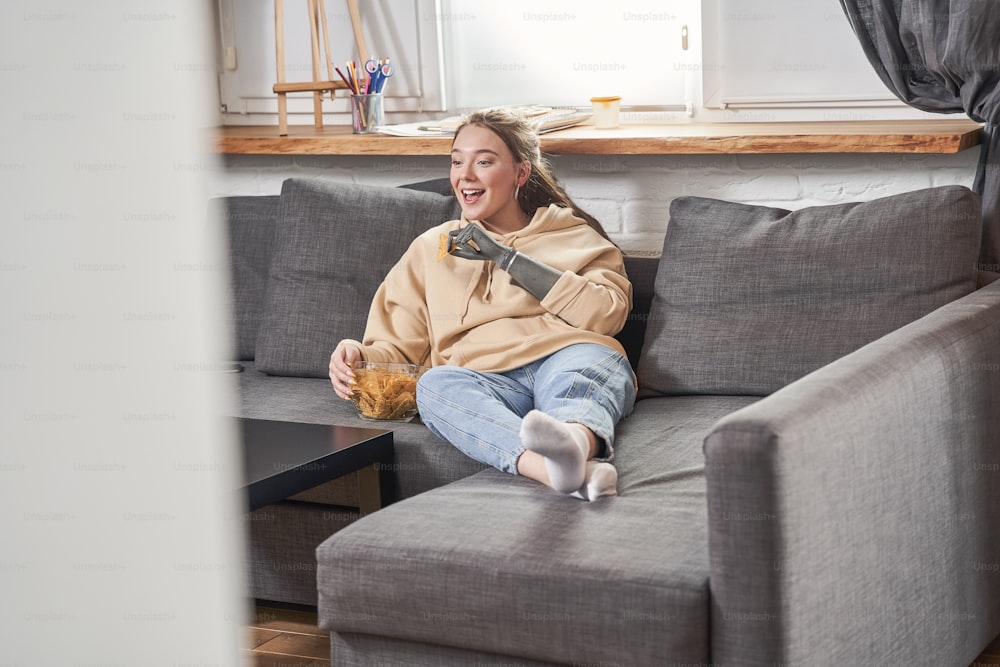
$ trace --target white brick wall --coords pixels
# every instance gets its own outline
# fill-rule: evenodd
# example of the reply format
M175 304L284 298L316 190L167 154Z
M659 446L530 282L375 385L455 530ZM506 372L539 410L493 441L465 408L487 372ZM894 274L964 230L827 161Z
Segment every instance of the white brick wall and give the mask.
M552 156L555 173L577 203L601 220L611 237L627 251L659 251L668 219L669 201L680 195L693 195L794 209L805 206L865 200L937 185L955 184L971 186L979 154L978 147L951 155L850 154L647 156ZM284 179L291 176L315 176L342 182L394 186L448 175L447 157L315 156L255 156L233 155L224 157L224 168L213 188L215 196L277 194Z

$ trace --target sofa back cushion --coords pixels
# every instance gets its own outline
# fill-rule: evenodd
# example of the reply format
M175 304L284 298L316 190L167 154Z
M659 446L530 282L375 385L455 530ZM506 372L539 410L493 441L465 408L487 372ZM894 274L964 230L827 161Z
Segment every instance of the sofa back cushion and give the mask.
M381 281L416 236L428 228L461 215L456 199L433 193L398 188L338 183L320 179L292 178L283 182L278 209L263 321L256 335L256 368L268 374L307 377L327 377L329 356L338 341L344 338L362 338L370 304Z
M806 208L794 211L685 196L672 203L637 375L643 394L767 395L796 379L975 289L982 220L980 198L966 187L945 185L865 202Z
M231 312L233 319L233 358L237 360L254 359L258 328L263 318L267 285L271 261L276 217L279 196L235 196L218 198L211 201L213 220L220 220L225 226L229 255Z

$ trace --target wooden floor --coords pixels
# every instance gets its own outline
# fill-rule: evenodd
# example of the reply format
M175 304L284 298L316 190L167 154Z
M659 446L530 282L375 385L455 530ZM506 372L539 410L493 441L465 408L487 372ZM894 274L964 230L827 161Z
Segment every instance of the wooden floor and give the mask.
M317 616L315 612L283 609L258 605L247 636L247 648L252 658L249 664L255 667L330 667L330 645L329 634L317 627Z
M1000 637L997 637L987 648L972 664L972 667L980 667L1000 665Z
M315 612L283 609L257 605L253 621L249 628L247 650L252 657L250 664L256 667L331 667L329 634L317 627L317 617ZM969 666L972 667L1000 666L1000 636Z

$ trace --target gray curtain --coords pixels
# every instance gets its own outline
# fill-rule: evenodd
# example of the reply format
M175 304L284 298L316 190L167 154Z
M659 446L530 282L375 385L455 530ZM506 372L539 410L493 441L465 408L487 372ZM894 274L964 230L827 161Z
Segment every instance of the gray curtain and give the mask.
M972 188L982 196L984 223L980 268L1000 272L1000 0L839 0L868 58L883 81L895 95L910 106L930 112L967 114L972 120L985 124L979 162Z

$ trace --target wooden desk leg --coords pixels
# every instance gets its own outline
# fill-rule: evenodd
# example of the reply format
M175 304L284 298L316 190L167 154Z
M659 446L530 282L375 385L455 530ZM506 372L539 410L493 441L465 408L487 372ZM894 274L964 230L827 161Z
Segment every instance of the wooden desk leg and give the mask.
M358 470L360 515L364 516L381 508L382 502L381 475L379 469L382 464L375 463Z
M279 136L288 136L287 104L286 93L278 93L278 98Z
M275 30L276 65L276 81L283 84L286 80L285 67L284 22L283 0L274 0ZM288 132L287 117L287 102L285 93L278 93L279 136L287 136Z
M310 23L311 51L312 81L321 81L320 62L320 41L318 4L325 4L325 1L319 3L315 0L308 0L308 7ZM313 92L314 112L314 126L318 130L323 128L322 91L318 90Z

